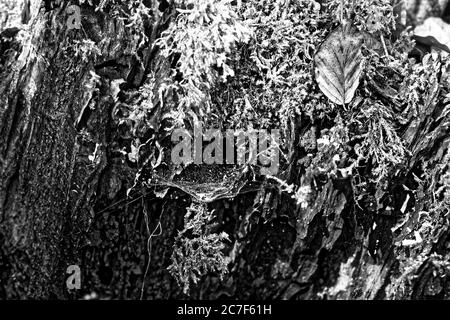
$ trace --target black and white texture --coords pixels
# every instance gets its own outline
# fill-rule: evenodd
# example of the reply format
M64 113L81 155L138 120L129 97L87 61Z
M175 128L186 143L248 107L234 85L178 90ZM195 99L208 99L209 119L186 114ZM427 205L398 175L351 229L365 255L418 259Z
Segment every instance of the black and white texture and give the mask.
M0 299L294 299L450 299L450 6L447 1L365 0L360 1L314 0L126 0L0 0Z

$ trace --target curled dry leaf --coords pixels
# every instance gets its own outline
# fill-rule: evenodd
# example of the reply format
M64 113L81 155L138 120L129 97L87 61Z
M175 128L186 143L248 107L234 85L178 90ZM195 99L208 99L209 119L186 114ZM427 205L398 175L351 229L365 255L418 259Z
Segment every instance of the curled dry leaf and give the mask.
M341 105L351 102L357 89L362 71L362 66L363 58L361 50L364 40L364 36L351 26L347 25L336 29L329 35L319 48L315 56L315 76L319 86L323 93L334 103Z

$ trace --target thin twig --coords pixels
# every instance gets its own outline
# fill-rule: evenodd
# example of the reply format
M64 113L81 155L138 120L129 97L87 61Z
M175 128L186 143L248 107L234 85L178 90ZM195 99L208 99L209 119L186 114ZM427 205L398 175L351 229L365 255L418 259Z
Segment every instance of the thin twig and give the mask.
M145 285L145 280L147 276L150 266L151 262L152 244L152 238L158 236L160 236L162 233L161 219L164 212L165 202L161 210L161 212L158 219L158 222L155 228L152 233L150 233L148 216L147 207L145 203L143 201L143 209L144 217L146 225L147 232L149 236L147 240L147 248L148 260L144 274L143 280L142 282L140 300L144 299L143 298L144 291ZM159 234L154 234L158 231L159 229Z
M385 42L383 35L381 33L380 37L383 47L385 54L386 59L388 59L389 55Z

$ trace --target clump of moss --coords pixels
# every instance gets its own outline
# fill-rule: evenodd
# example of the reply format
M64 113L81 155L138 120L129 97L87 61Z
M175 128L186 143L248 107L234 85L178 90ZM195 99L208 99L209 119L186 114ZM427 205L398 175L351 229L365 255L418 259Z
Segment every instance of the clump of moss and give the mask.
M220 80L225 81L230 77L234 76L234 71L229 63L231 53L235 50L238 43L247 42L251 34L251 29L241 21L229 1L197 0L175 0L177 15L173 22L162 34L156 43L160 48L162 55L172 60L175 66L172 70L172 77L178 99L177 110L170 116L177 121L176 125L180 126L190 110L194 110L201 119L206 116L210 118L217 114L211 103L210 90Z
M393 205L389 197L381 203L381 194L389 192L390 178L408 166L411 144L404 131L419 116L423 117L430 105L442 100L444 92L440 92L438 75L449 63L436 53L426 55L421 61L412 58L411 53L414 43L411 32L394 33L397 19L392 2L387 0L376 0L344 2L335 0L321 2L301 0L287 1L251 0L238 5L227 1L204 1L178 0L174 2L177 10L177 16L157 41L161 54L171 62L171 71L165 87L160 87L158 93L162 104L169 95L176 106L162 118L170 118L176 126L184 126L190 113L206 125L220 127L282 129L282 138L280 149L289 151L288 164L292 159L296 180L288 183L278 177L268 177L280 185L280 191L291 193L301 208L307 209L315 192L324 184L336 179L347 179L351 180L356 201L371 202L375 197L377 211ZM314 78L314 56L323 40L344 20L355 26L367 39L364 50L364 70L360 85L352 102L344 106L336 106L320 91ZM187 293L192 283L197 283L206 272L213 271L223 276L226 272L227 259L222 252L227 235L210 233L209 225L214 215L202 205L192 204L185 217L185 226L176 238L170 271ZM145 122L145 108L131 112L137 122Z
M223 250L225 247L224 241L229 240L228 235L224 232L217 234L211 232L211 221L214 215L206 209L206 205L193 202L187 210L184 220L184 228L178 234L175 240L173 252L171 257L172 263L168 269L183 289L183 292L187 294L192 283L197 284L201 277L210 272L215 272L222 278L228 271L227 266L230 259L224 255Z

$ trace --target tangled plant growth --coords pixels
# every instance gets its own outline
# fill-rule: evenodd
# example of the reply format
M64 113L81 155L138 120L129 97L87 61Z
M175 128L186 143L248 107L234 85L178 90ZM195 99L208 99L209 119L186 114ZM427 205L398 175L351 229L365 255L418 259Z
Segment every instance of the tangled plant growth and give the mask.
M110 289L110 284L123 279L112 295L133 296L143 277L155 280L142 283L141 297L198 292L203 296L312 297L370 297L447 296L450 275L448 240L450 193L450 66L446 46L414 35L397 0L342 1L338 0L259 0L239 1L217 0L176 0L166 1L82 0L66 2L45 2L35 18L39 28L3 31L6 17L0 13L0 52L5 52L8 70L17 54L21 75L7 77L1 87L12 96L26 90L25 99L6 96L5 129L10 133L2 161L7 172L5 200L16 190L25 190L20 181L74 182L67 201L58 203L61 210L76 205L53 226L71 229L61 252L77 251L72 256L100 269L89 282ZM211 129L281 129L282 165L276 176L264 176L252 165L239 167L229 175L226 167L169 163L171 129L183 126L186 133L198 122ZM63 20L67 18L66 6L74 3L82 7L82 28L65 29ZM51 218L55 201L45 202L44 182L29 193L38 201L31 209L45 209ZM61 130L60 148L68 151L55 158L54 146L42 140L49 135L44 129ZM15 236L21 191L4 204L12 212L11 233ZM34 164L33 156L44 164L29 180L19 164ZM47 159L64 159L67 170L48 170ZM22 265L22 257L2 253L0 258ZM3 280L17 272L14 265L1 270ZM208 289L192 287L209 275ZM14 141L26 141L27 153L16 147ZM52 220L44 220L39 229L45 234ZM34 263L32 278L39 278L40 264ZM146 228L149 236L147 256L143 246ZM11 11L10 1L0 1L0 7ZM432 286L424 288L422 280L433 278ZM58 116L40 116L47 108ZM52 281L36 281L35 288ZM43 241L42 251L53 247ZM17 185L15 168L21 168ZM68 99L62 99L65 92L71 93ZM74 131L67 128L75 120Z
M210 91L213 85L219 80L226 81L228 77L234 76L234 70L229 66L230 55L234 50L238 42L247 42L251 34L251 30L239 20L238 16L231 6L231 1L200 0L202 1L179 0L175 1L177 16L175 20L157 41L163 56L173 59L176 66L173 71L173 79L178 76L182 79L174 84L179 97L177 110L173 117L177 125L181 125L189 110L194 109L202 119L207 114L210 118L214 112L211 108L210 97Z
M156 43L161 55L171 62L171 73L166 82L155 90L154 73L139 92L147 103L139 103L131 107L127 117L134 138L141 139L149 127L155 129L148 116L154 106L148 101L153 100L157 91L163 104L169 95L176 103L176 108L164 116L173 121L173 126L183 126L192 112L205 123L234 128L281 128L283 132L281 148L286 152L286 173L292 160L298 160L294 179L287 182L291 177L269 177L281 186L280 191L291 193L296 203L306 210L312 206L313 194L330 180L350 179L357 210L368 211L366 204L375 199L377 213L393 208L404 213L392 199L383 195L392 191L392 176L401 175L408 165L414 146L408 131L420 117L425 117L431 104L448 104L448 84L439 75L448 73L449 61L443 53L437 52L417 54L414 50L413 33L408 29L400 30L396 2L386 0L346 1L343 6L341 0L321 1L278 1L256 0L242 2L204 0L200 1L178 0L174 2L176 12L171 22ZM337 106L321 91L314 77L315 71L314 57L327 37L341 24L351 24L364 39L361 81L351 102L343 106ZM205 231L212 216L203 205L193 205L188 210L183 231L177 236L170 271L187 292L191 283L197 283L201 276L210 271L216 271L223 275L226 271L226 258L221 250L226 236ZM424 188L431 182L424 176L419 178ZM414 233L409 232L401 237L412 237ZM440 199L433 206L442 207ZM438 209L429 208L423 211L434 212ZM429 223L434 224L437 218L430 218ZM421 168L425 174L430 168Z
M383 35L389 35L396 27L396 19L401 18L395 16L393 5L399 5L389 0L370 0L366 1L342 1L343 7L341 10L341 1L332 1L330 5L334 13L334 19L337 21L344 19L351 22L358 30L368 32L372 34Z
M255 36L248 46L244 46L237 52L238 58L235 68L237 72L236 76L224 88L220 86L218 90L225 90L226 94L216 95L217 103L232 126L244 128L258 118L258 126L262 128L269 128L273 127L288 128L291 124L291 120L303 110L312 113L316 110L325 110L330 107L322 95L314 92L313 67L313 57L316 49L326 35L326 24L331 21L329 15L322 11L320 4L314 1L297 1L293 2L283 1L249 1L242 5L241 12L242 17L255 29ZM285 131L285 137L289 135Z
M207 210L206 205L193 202L187 210L184 220L184 229L180 231L176 238L174 247L171 259L173 264L168 269L183 289L184 293L188 293L191 284L197 284L201 277L209 272L219 273L221 280L227 272L227 267L229 258L225 256L222 251L225 246L223 242L230 239L225 232L219 234L211 233L213 214Z

